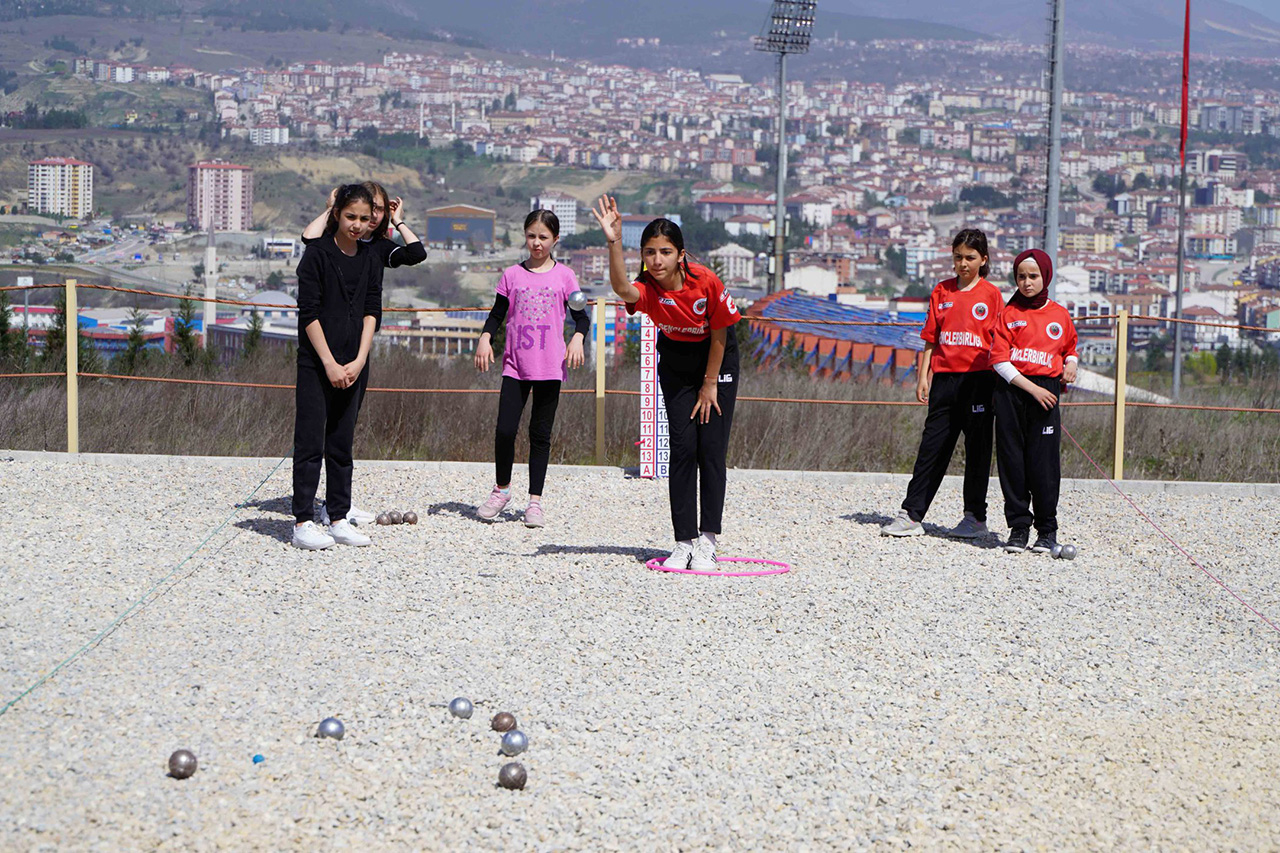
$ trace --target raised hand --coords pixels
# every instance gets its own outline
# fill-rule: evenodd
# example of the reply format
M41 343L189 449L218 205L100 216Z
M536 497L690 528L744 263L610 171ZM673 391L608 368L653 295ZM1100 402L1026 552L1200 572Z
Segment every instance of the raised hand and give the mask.
M326 206L329 210L335 205L338 191L337 186L330 191L327 199Z
M607 195L602 195L592 213L601 227L608 242L612 243L621 239L621 217L616 204L616 199Z
M397 221L403 221L403 215L396 215L401 212L403 205L402 197L396 197L388 202L389 223Z

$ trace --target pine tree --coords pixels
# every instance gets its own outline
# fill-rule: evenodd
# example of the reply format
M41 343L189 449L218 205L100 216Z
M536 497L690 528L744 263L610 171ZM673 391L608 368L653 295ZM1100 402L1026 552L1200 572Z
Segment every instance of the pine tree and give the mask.
M69 325L65 295L60 293L55 303L55 312L53 324L46 335L44 351L41 358L41 365L46 370L66 370L66 341ZM84 373L92 373L101 372L102 363L100 355L90 340L79 333L78 317L75 321L75 332L77 339L78 361L78 371Z
M12 313L7 292L0 291L0 365L6 365L11 363L13 354L12 333Z
M200 349L195 331L196 319L196 308L195 303L190 297L190 287L188 287L183 298L179 301L179 311L174 323L174 348L176 356L180 359L183 365L189 367L195 364L200 359Z
M114 367L117 372L131 375L148 360L149 354L146 348L146 342L144 331L147 313L136 307L130 313L129 333L126 342L126 349L116 358Z
M259 353L262 339L263 320L255 308L251 311L249 327L245 335L242 356L245 361L252 361Z

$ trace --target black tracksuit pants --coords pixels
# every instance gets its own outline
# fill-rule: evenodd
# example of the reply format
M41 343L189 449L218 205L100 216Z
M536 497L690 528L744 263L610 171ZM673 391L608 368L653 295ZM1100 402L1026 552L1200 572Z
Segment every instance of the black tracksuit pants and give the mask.
M1034 527L1041 536L1052 536L1058 530L1057 513L1061 476L1060 453L1061 407L1057 404L1047 412L1026 392L1000 380L995 394L997 459L1000 483L1004 498L1006 522L1011 529ZM1028 380L1056 395L1061 395L1061 383L1059 377L1026 376Z
M963 433L965 437L964 510L985 523L987 513L987 495L992 453L993 410L992 397L997 377L992 370L964 373L934 373L929 394L928 411L912 476L902 508L914 522L923 520L943 480L959 437Z
M499 409L495 440L495 470L496 484L503 486L510 485L514 461L516 436L525 404L532 391L533 401L529 425L529 495L542 495L550 456L551 438L561 385L561 380L522 380L503 375L499 401Z
M717 390L718 413L713 409L708 423L704 424L691 418L706 371L710 340L699 342L674 341L659 333L658 344L658 380L665 402L670 442L670 457L668 482L672 523L676 540L693 540L702 532L720 534L726 486L726 458L739 378L739 357L734 330L729 328Z
M319 483L322 462L326 473L326 508L332 520L345 518L350 509L353 466L353 441L358 412L368 383L369 369L367 365L354 385L345 389L334 388L327 377L324 368L300 359L297 367L296 402L293 460L293 514L299 523L314 520L314 502Z

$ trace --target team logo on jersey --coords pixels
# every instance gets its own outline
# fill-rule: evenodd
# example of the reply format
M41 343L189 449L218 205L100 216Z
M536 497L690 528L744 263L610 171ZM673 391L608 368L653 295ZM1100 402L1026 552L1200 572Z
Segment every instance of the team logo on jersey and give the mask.
M972 316L979 321L985 320L989 312L988 304L980 302L974 304L971 310Z
M1046 328L1046 331L1050 338L1057 340L1061 338L1063 334L1063 328L1061 324L1055 321L1048 324Z
M700 315L705 313L707 304L707 300L704 296L696 301L693 306L693 310L695 313Z
M1046 426L1042 429L1042 434L1047 435L1052 435L1055 431L1054 427L1052 425Z
M660 304L670 306L676 306L675 300L669 297L661 297L659 300Z
M731 314L732 313L737 313L738 309L737 309L733 299L730 295L726 300L726 304Z

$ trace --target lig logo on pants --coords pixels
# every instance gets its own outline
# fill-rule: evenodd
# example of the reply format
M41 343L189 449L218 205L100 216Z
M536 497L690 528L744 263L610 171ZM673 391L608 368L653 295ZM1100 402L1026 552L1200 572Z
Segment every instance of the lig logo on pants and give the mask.
M670 441L667 415L658 380L657 328L647 314L640 314L640 379L641 393L640 424L640 473L643 478L667 478L670 455Z

